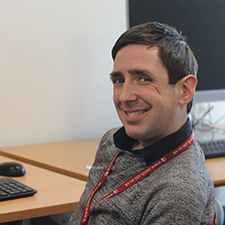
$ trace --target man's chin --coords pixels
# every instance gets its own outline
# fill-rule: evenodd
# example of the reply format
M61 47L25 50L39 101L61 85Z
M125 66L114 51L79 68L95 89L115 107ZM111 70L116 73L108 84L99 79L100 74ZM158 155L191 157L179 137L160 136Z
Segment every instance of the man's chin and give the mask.
M132 138L136 140L139 140L141 135L140 129L136 128L135 130L135 128L129 129L131 128L126 128L125 126L125 130L127 134L130 138Z

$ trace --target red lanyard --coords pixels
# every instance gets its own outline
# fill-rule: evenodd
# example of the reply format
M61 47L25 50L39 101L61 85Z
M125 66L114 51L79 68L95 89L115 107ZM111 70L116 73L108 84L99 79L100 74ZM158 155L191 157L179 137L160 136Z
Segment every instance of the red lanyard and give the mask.
M212 225L215 225L215 215L213 219Z
M112 197L118 194L144 178L150 174L168 161L172 159L184 151L189 147L190 147L194 140L194 131L193 131L189 138L183 143L175 149L153 163L132 177L125 182L109 194L103 198L92 207L91 212L90 210L90 206L92 199L94 195L101 186L106 179L110 171L112 166L120 152L121 151L119 151L110 163L103 175L93 190L89 197L85 207L81 221L80 225L86 225L88 224L88 220L91 213L94 209L99 203Z

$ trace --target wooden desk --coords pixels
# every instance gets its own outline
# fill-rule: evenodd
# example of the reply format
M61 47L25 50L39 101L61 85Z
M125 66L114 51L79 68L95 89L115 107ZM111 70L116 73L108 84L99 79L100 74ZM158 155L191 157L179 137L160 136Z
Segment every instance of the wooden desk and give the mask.
M22 177L13 178L39 191L34 196L0 202L0 223L38 217L74 211L77 206L80 196L83 191L85 186L85 182L66 176L56 173L24 163L23 164L26 169L26 175ZM9 161L14 161L14 160L1 156L0 157L0 162Z
M89 170L85 167L93 165L94 158L101 138L91 138L89 139L85 139L66 141L48 143L28 145L21 146L9 147L0 148L0 155L6 156L11 158L35 165L46 169L76 178L82 180L87 181L88 174Z
M84 139L58 142L39 144L10 147L0 148L0 155L8 156L8 157L33 164L50 170L86 181L89 172L86 168L87 165L92 165L96 151L100 142L100 138L91 138L89 139ZM208 159L206 161L207 166L212 177L214 182L215 187L225 185L225 156L224 158Z
M206 164L211 175L213 180L214 184L215 187L224 186L225 184L225 157L220 157L218 158L206 159Z

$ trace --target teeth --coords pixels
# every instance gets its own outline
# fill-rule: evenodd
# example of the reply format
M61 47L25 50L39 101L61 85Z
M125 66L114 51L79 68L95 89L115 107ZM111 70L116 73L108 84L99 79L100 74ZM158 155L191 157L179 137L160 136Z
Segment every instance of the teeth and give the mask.
M146 112L148 110L139 110L141 111L131 112L132 113L127 112L127 113L129 116L133 116Z

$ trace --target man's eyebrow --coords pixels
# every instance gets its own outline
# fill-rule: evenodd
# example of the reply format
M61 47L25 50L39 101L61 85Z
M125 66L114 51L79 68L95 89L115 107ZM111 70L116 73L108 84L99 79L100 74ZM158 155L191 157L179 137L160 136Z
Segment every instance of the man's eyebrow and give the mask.
M149 76L152 74L148 72L150 71L138 69L133 69L128 71L131 75L149 75Z
M140 75L152 77L152 73L148 72L150 71L139 69L130 69L132 70L128 70L128 73L134 76L135 75ZM111 80L115 79L114 80L121 77L122 76L123 76L122 72L118 71L116 71L111 73L110 74L110 78Z
M117 71L115 72L110 73L110 78L111 80L116 78L119 77L123 76L121 72L118 71L117 73Z

